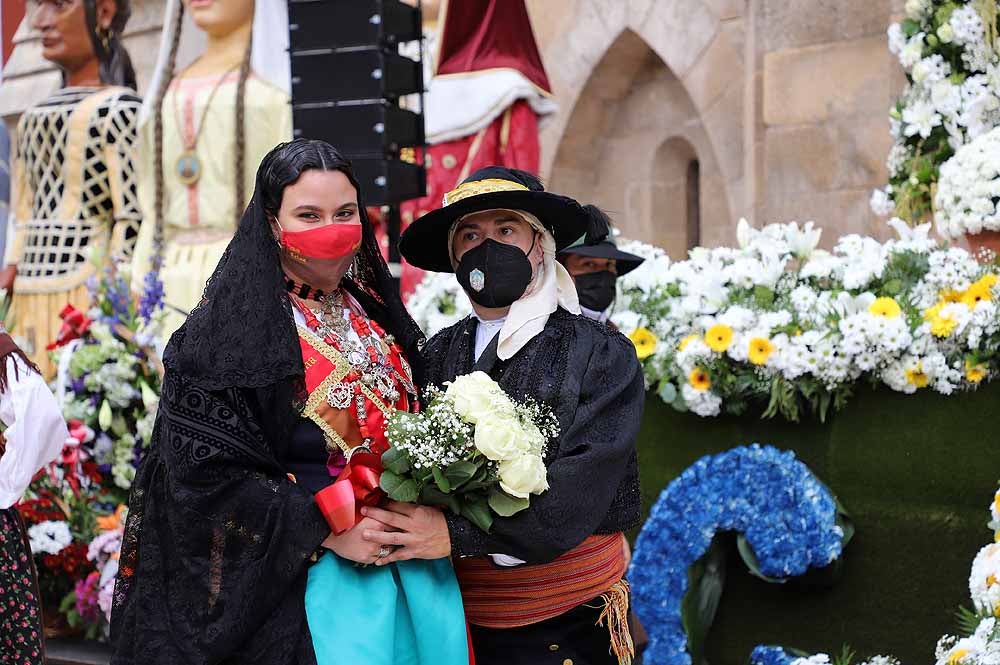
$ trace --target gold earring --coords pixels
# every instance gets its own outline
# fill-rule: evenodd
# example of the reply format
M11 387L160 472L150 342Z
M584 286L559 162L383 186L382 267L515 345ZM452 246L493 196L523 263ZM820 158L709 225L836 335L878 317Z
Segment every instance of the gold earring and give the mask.
M97 35L106 53L110 51L110 44L113 34L112 29L98 26L97 31Z

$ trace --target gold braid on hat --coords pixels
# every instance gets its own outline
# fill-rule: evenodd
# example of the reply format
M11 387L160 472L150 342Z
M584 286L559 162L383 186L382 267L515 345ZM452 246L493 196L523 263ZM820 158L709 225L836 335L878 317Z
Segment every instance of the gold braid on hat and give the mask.
M517 182L498 178L491 178L463 183L453 190L445 194L443 198L443 205L446 206L455 203L472 196L491 193L513 191L529 191L528 187Z

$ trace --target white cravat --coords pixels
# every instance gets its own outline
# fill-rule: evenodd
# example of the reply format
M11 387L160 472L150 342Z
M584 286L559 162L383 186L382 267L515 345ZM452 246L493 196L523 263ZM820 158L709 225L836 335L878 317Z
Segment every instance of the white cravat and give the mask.
M506 317L493 320L485 320L477 316L478 322L476 334L474 353L474 361L478 361L484 351L491 341L500 331L506 321Z
M8 388L0 394L0 419L8 427L4 433L6 440L6 451L0 460L0 509L9 508L19 501L34 475L59 455L69 436L66 425L54 395L40 375L30 369L16 356L10 355L6 361Z

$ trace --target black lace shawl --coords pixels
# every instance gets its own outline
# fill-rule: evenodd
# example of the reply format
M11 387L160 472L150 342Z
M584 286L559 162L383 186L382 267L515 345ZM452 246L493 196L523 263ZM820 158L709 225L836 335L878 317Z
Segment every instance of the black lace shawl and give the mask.
M133 483L112 613L113 664L225 663L283 665L316 663L303 603L308 560L330 531L308 491L289 480L279 461L299 416L295 405L303 396L303 364L290 303L284 288L278 250L263 207L260 171L257 189L233 239L206 288L202 301L171 339L165 354L166 375L151 444ZM347 286L360 299L367 312L415 353L420 336L394 291L385 289L388 273L366 216L362 214L365 239Z
M489 373L512 398L531 396L552 408L562 428L558 439L550 443L546 461L550 491L533 497L529 508L510 518L496 518L490 535L483 532L462 517L446 513L454 556L478 556L501 552L535 564L551 561L593 534L623 531L635 526L640 518L640 499L635 444L644 405L644 381L633 345L622 335L604 325L559 309L551 315L543 331L507 361L498 361ZM428 383L442 387L444 382L471 371L477 319L470 317L430 338L425 349Z

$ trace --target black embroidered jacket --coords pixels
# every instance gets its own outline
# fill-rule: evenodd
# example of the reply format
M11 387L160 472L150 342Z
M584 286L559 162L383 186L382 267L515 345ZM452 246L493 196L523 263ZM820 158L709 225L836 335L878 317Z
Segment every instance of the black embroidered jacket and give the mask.
M502 553L536 564L551 561L596 533L613 533L634 527L640 519L640 498L635 445L644 403L644 380L633 345L621 334L604 325L559 309L551 315L545 329L509 360L497 361L489 373L513 399L530 396L552 408L561 426L560 436L550 443L546 461L550 489L542 495L531 497L531 507L509 518L496 518L490 535L483 532L461 517L447 512L453 554L460 557ZM470 317L432 337L424 350L428 383L442 388L444 383L472 370L477 319Z

